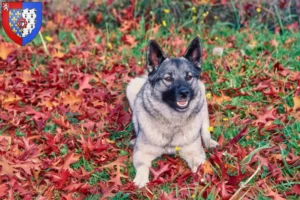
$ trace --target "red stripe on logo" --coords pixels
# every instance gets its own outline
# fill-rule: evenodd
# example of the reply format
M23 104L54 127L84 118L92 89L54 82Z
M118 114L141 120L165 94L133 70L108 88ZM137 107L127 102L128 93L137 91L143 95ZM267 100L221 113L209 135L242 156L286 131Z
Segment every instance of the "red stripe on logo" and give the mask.
M7 3L5 2L2 2L2 24L5 31L8 36L15 42L20 45L22 45L22 38L15 34L11 29L9 25L9 10L12 9L22 9L22 2L11 2L6 4L8 4L8 10L4 10L3 4Z

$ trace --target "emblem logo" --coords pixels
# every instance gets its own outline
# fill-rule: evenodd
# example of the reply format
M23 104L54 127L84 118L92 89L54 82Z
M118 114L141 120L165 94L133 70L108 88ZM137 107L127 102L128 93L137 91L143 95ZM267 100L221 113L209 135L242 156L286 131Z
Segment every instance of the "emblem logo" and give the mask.
M41 27L42 23L42 2L2 2L2 24L4 29L6 33L13 41L22 46L26 45L28 43L34 39L38 33Z

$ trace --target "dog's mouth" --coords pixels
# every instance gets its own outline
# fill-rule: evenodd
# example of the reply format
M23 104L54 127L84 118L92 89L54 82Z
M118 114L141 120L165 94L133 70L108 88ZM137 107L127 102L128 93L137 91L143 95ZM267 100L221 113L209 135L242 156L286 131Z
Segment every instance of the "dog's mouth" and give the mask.
M188 103L188 101L186 100L179 100L181 101L177 101L177 106L182 107L186 107Z
M177 108L181 110L181 111L185 110L188 106L189 101L186 99L182 100L180 100L176 102Z

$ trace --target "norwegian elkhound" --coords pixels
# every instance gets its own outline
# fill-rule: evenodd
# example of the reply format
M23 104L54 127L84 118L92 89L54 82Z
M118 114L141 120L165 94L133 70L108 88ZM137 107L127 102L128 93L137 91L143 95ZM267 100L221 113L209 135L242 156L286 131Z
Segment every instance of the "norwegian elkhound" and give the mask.
M202 144L200 134L204 143L207 148L215 147L219 144L212 139L209 130L209 122L208 109L205 94L205 87L200 79L202 55L200 40L197 36L191 43L187 49L183 57L173 58L168 58L164 53L158 44L154 40L150 40L147 51L147 66L148 74L143 77L138 77L132 80L127 87L126 91L126 95L129 101L131 109L133 113L133 123L135 132L137 136L134 146L133 159L133 163L136 170L136 174L134 182L138 187L144 187L149 180L149 167L151 167L151 161L163 154L175 154L177 150L180 156L186 160L193 173L196 172L199 165L205 162L206 156Z

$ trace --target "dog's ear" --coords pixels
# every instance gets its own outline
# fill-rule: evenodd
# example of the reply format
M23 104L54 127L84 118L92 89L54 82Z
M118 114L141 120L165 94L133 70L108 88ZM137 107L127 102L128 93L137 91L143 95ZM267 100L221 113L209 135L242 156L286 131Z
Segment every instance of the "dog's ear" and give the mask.
M202 55L202 51L200 42L200 38L199 37L195 37L192 42L191 42L184 55L185 58L191 62L199 69L201 69Z
M147 61L147 69L149 73L153 73L157 66L159 66L166 58L166 57L162 50L158 44L155 40L150 40L148 44L146 59Z

